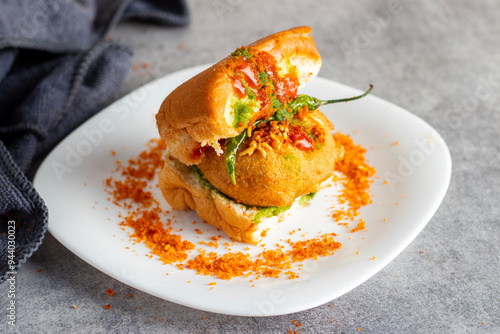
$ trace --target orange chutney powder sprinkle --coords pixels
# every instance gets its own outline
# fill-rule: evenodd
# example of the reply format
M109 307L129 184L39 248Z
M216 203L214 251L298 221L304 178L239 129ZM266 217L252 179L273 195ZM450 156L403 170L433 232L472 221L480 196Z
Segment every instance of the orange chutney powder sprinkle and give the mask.
M247 277L255 274L257 279L261 277L280 277L285 274L291 280L299 277L292 264L310 259L318 260L318 256L330 256L343 246L334 240L335 233L326 233L310 239L296 241L286 240L289 249L285 250L284 246L276 245L276 249L263 248L261 252L252 256L247 253L230 251L220 254L202 249L196 249L194 244L178 235L172 233L171 220L166 218L169 211L164 212L149 189L148 182L154 180L163 165L162 156L166 146L161 139L153 139L147 144L148 148L136 157L128 160L128 165L123 165L121 161L117 161L115 172L120 172L120 179L116 180L112 177L105 180L106 191L111 195L110 201L117 206L129 211L119 213L121 227L131 228L130 239L135 242L144 243L150 250L150 257L156 255L164 264L173 264L182 270L187 269L195 270L199 274L227 280L237 277ZM335 170L344 174L336 179L345 186L338 197L341 202L348 204L347 210L336 209L333 216L338 221L356 216L361 207L371 202L368 192L370 181L367 179L375 173L375 169L366 164L364 156L366 150L353 144L352 140L346 135L337 133L334 138L345 147L345 156L342 162L337 163ZM217 242L221 237L211 236L215 243L209 242L208 247L218 248Z
M345 151L343 160L335 163L335 170L343 174L342 176L336 178L344 187L337 197L340 204L347 204L347 209L333 207L332 215L336 222L344 220L352 220L359 215L359 211L362 206L372 203L370 196L368 191L373 180L369 180L377 171L365 161L365 157L366 149L359 145L355 145L349 136L339 132L334 135L335 141L343 146Z

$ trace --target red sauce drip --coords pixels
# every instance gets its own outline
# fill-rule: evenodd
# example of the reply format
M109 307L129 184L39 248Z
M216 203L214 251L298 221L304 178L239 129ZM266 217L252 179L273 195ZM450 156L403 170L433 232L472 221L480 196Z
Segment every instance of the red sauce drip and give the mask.
M277 63L275 58L270 54L261 50L258 55L256 62L257 62L258 70L262 72L266 72L271 80L274 82L274 86L277 97L279 101L283 103L287 102L296 98L299 85L298 77L292 74L288 74L284 77L280 77L278 73Z
M295 126L297 127L291 127L289 131L288 136L291 140L294 146L303 151L308 151L314 148L315 144L314 140L299 126Z
M234 85L237 95L241 98L246 97L246 90L244 85L242 81L244 80L252 91L256 94L260 87L260 83L257 70L255 69L255 65L249 60L245 58L239 58L234 69L235 73L233 86Z
M251 89L254 90L258 89L260 87L260 83L257 72L256 73L255 66L251 63L245 60L244 64L239 65L236 69L245 75L244 76L245 80Z
M191 153L191 158L198 160L198 159L202 157L207 146L201 147L200 145L199 147L194 149Z

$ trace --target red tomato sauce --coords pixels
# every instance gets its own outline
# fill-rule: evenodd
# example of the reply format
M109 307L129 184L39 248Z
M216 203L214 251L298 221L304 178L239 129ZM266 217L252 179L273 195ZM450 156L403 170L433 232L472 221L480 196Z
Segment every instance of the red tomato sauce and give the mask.
M200 145L198 148L194 149L191 153L191 157L196 160L202 157L204 152L207 147L208 146L201 147Z
M278 100L282 103L286 103L296 98L299 85L298 78L296 74L289 73L283 77L279 76L276 59L272 55L264 51L258 51L252 58L238 57L234 66L233 86L238 97L243 98L248 95L244 82L261 103L261 109L258 116L270 115L276 111L270 108L272 95L275 94ZM266 73L272 85L266 85L262 83L259 78L259 73Z
M290 127L288 134L288 136L291 140L294 146L303 151L308 151L314 148L315 146L315 141L299 126L293 126L295 127Z

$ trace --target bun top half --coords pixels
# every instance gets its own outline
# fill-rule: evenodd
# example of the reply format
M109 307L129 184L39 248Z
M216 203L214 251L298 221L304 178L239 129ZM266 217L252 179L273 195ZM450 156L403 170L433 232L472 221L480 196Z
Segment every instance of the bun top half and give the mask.
M238 57L234 55L230 55L182 84L169 94L162 104L156 117L157 123L161 137L165 141L173 156L188 165L200 163L202 157L200 147L208 145L213 147L219 155L222 151L218 143L220 139L235 137L246 128L253 116L249 116L246 122L238 122L238 115L235 110L238 103L246 102L236 92L234 78ZM251 49L254 54L262 51L274 57L279 76L296 75L300 87L313 79L319 71L322 62L312 37L311 28L303 26L276 33L261 39L251 44L247 45L246 49ZM252 115L256 117L259 112L259 105L254 103L250 109Z

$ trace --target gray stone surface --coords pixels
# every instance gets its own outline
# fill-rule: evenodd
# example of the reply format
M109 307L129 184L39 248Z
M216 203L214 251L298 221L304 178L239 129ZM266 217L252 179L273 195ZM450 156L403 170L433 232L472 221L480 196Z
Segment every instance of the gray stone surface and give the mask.
M74 255L48 234L42 246L18 273L17 328L7 326L6 312L8 284L0 285L0 332L28 333L32 332L121 333L285 333L289 330L305 333L356 333L359 328L361 333L500 333L499 301L500 145L500 8L495 1L383 1L361 0L315 1L297 0L285 2L231 0L191 0L192 24L185 28L165 28L128 23L119 25L112 33L112 37L135 47L135 64L150 63L152 76L141 70L131 71L119 94L125 94L158 76L196 65L217 61L238 46L273 32L299 25L310 25L324 62L320 75L361 89L370 81L376 85L376 95L411 111L435 127L448 142L453 161L453 172L449 190L440 208L421 234L391 263L364 284L330 303L300 313L266 318L237 317L210 313L181 306L151 296L121 283L98 271ZM111 301L104 291L110 287L116 292L109 311L102 308ZM294 319L303 324L299 329L292 324Z

